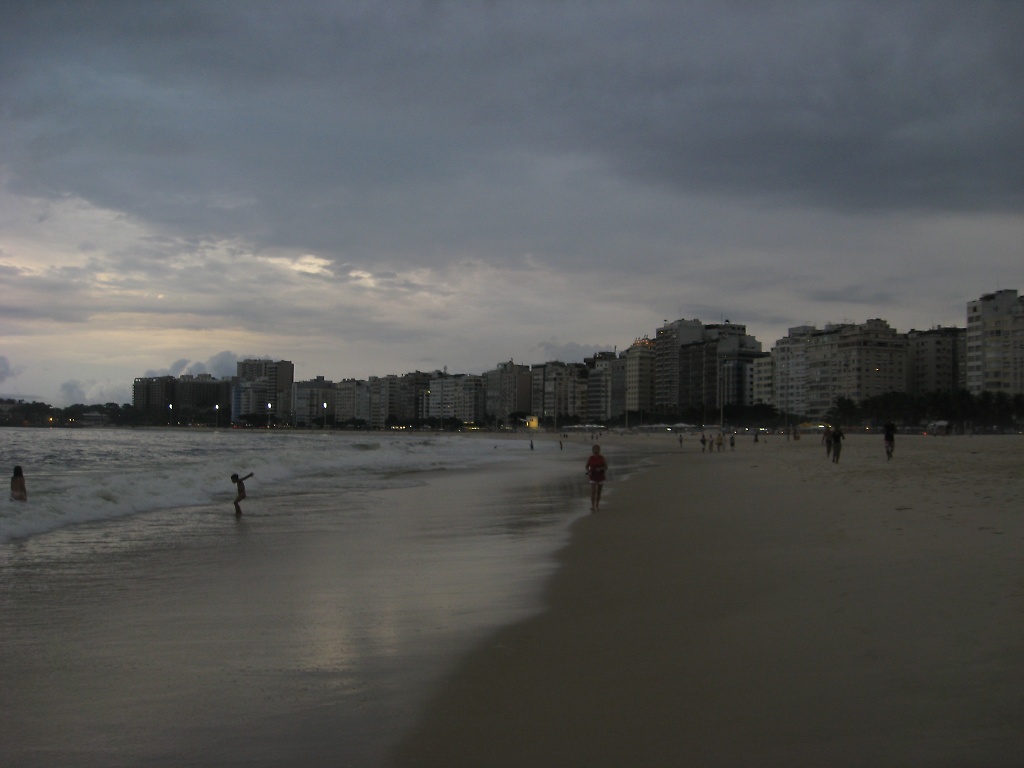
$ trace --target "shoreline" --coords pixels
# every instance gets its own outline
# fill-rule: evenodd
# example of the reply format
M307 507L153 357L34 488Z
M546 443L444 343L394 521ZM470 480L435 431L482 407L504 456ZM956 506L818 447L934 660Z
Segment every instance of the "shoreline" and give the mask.
M817 441L772 437L770 443L703 456L698 445L605 435L602 445L625 445L656 465L616 483L599 512L576 521L547 590L545 613L498 631L463 659L456 672L434 691L417 726L395 747L388 765L443 766L685 764L708 766L1017 765L1024 750L1024 701L1019 692L1024 672L1023 479L1024 442L1005 437L898 437L896 458L885 462L879 436L851 436L837 466L828 461Z

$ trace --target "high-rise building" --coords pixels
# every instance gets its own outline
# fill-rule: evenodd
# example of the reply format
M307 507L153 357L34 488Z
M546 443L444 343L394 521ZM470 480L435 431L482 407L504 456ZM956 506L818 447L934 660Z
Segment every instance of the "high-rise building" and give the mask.
M1018 297L1017 290L999 290L967 303L966 355L967 359L966 385L969 392L976 395L986 392L1014 394L1024 394L1024 297Z
M555 422L560 413L556 410L560 404L564 416L566 406L563 397L561 402L555 397L549 397L545 395L550 391L549 380L553 381L563 375L567 364L560 361L554 361L547 363L535 364L530 368L531 382L531 399L533 414L546 423Z
M396 375L393 374L381 377L371 376L368 381L369 395L369 423L372 429L381 429L385 427L400 424L402 420L399 407L400 397L400 378Z
M174 406L177 396L177 379L171 375L155 377L140 377L135 379L133 385L133 407L137 410L146 414L147 418L155 423L167 424L175 421Z
M824 417L840 397L859 403L868 398L892 392L906 392L907 344L906 336L898 333L883 320L873 319L861 324L831 325L810 335L807 348L807 415L817 418Z
M682 346L702 341L704 333L704 326L699 319L689 320L682 319L667 323L657 329L654 342L655 346L655 411L662 414L677 414L681 411L680 352Z
M649 414L654 410L656 363L655 343L646 336L636 339L624 353L626 368L625 376L626 380L625 407L628 413Z
M268 423L288 423L292 422L291 407L291 397L294 380L294 366L292 362L283 360L275 361L260 359L246 359L236 363L236 378L232 395L232 421L238 421L247 416L266 419Z
M774 397L773 404L780 413L804 415L810 413L808 405L808 376L807 353L811 336L819 330L813 326L804 325L789 328L787 336L777 341L772 351L774 384Z
M177 378L169 376L135 378L133 385L133 404L136 409L147 414L153 423L204 423L217 424L222 409L226 424L229 417L231 382L227 380L220 380L206 373L197 375L184 374Z
M753 361L762 355L760 342L747 334L745 325L727 322L705 325L701 339L681 346L679 365L679 413L695 414L704 424L720 420L725 405L749 405L753 403Z
M426 401L425 394L430 387L431 380L440 374L439 370L430 373L418 371L414 371L400 376L397 409L395 416L396 420L406 423L426 418L424 407Z
M532 407L532 378L529 366L517 364L510 360L506 363L501 363L494 369L483 374L485 383L487 416L501 422L507 423L511 414L517 413L530 414Z
M775 378L774 374L775 368L775 355L770 353L761 356L753 361L753 376L752 405L775 405L775 392L774 388Z
M445 375L431 379L426 401L427 418L442 420L456 419L463 424L481 423L484 418L484 390L482 377L463 374Z
M923 331L912 330L908 332L907 391L912 394L922 394L932 392L950 392L964 389L966 385L966 329L953 327L938 327Z
M555 424L563 423L566 418L586 417L586 401L587 371L584 365L577 363L566 363L559 361L553 361L533 368L531 372L533 379L533 412L537 415L550 420ZM542 385L539 389L541 400L537 400L538 384L542 380ZM583 391L579 389L582 381Z
M370 425L370 387L366 380L346 379L334 385L335 395L335 408L334 415L335 423L340 425L353 424Z
M337 403L335 386L332 381L326 380L324 376L318 376L314 379L295 383L292 392L292 405L293 423L297 426L314 426L321 425L326 428L329 423L333 424L335 420L335 412Z
M598 352L593 357L583 360L587 370L586 383L586 396L587 400L586 417L588 422L600 423L621 417L625 413L626 369L625 359L613 352Z
M478 375L460 374L455 376L458 386L456 391L455 410L455 417L465 424L482 424L485 419L486 393L483 377Z

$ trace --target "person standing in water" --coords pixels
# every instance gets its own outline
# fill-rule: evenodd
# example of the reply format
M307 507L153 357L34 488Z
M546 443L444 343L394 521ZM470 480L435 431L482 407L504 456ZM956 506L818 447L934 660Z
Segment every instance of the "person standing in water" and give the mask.
M597 511L599 507L603 484L608 466L606 460L601 454L601 450L600 446L595 444L592 449L592 454L588 459L586 463L586 472L588 476L591 490L591 511Z
M239 477L236 473L231 475L231 481L237 486L237 495L233 502L234 504L236 517L239 517L243 514L239 503L246 498L246 493L244 484L244 480L251 478L254 473L250 473L244 477Z
M10 499L14 501L27 501L27 489L22 468L20 465L14 467L10 487Z

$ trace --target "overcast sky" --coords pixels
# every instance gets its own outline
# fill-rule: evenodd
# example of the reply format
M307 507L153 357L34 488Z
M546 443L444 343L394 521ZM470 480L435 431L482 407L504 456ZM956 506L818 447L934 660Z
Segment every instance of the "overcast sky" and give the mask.
M671 319L743 322L768 350L791 326L884 318L899 330L965 324L965 303L985 292L1024 286L1024 2L782 2L592 1L438 2L292 0L281 2L6 0L0 29L0 394L52 403L129 402L135 376L190 372L233 373L236 359L257 356L294 360L297 377L360 378L419 370L479 373L507 360L530 364L626 346Z

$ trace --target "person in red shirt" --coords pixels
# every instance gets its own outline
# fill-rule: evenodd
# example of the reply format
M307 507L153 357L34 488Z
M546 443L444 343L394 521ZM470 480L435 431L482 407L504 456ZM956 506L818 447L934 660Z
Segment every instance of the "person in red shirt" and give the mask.
M591 489L591 511L597 511L599 507L603 484L608 466L606 459L601 454L601 449L599 445L594 445L592 449L592 455L588 458L585 471L588 475Z

